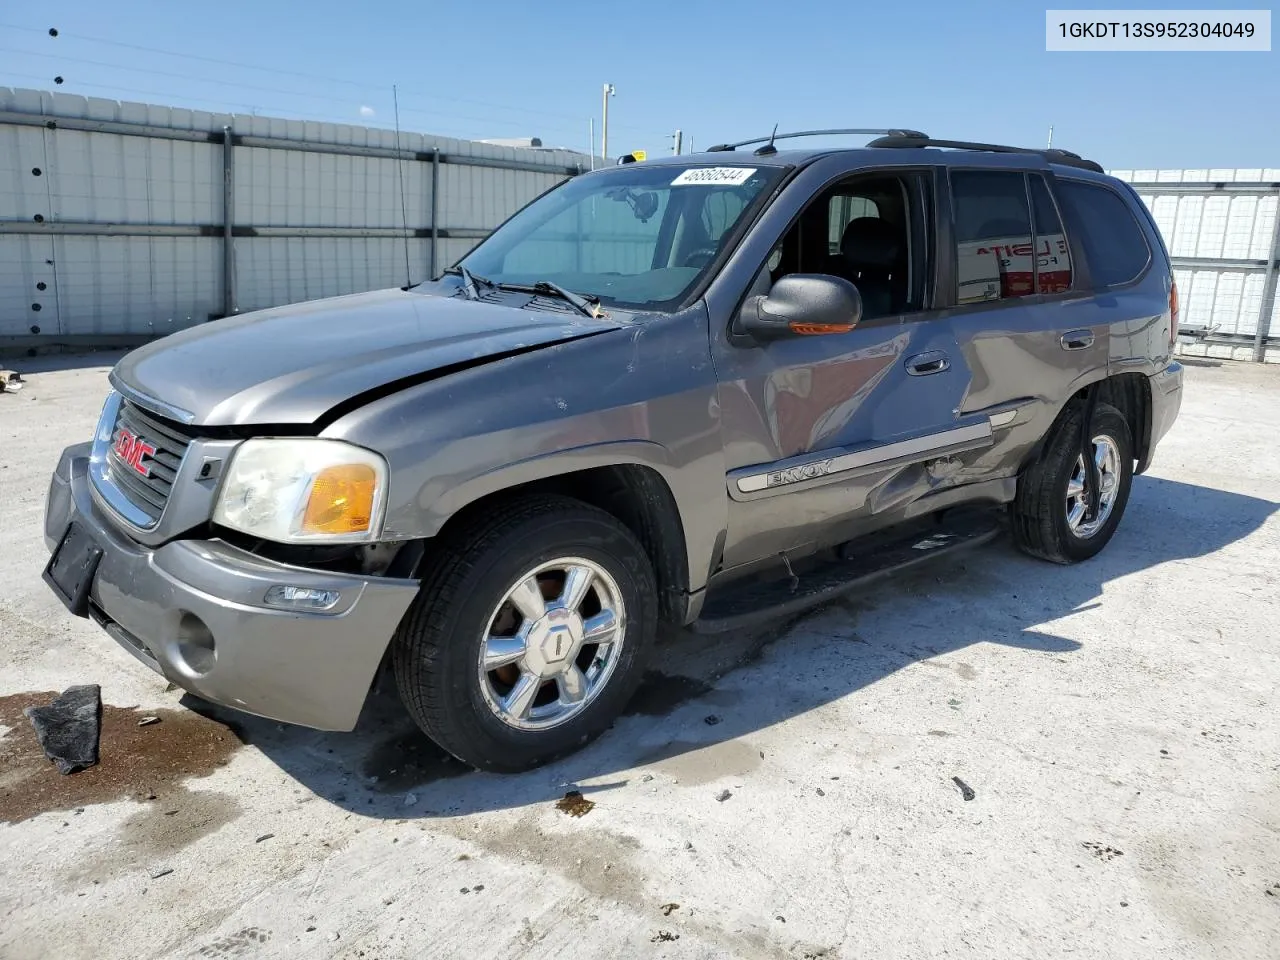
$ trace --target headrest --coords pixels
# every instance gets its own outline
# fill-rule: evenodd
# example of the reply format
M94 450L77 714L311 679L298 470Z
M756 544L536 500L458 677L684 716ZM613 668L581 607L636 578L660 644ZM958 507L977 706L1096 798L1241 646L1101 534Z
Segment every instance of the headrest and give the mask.
M897 230L883 219L871 217L854 218L846 227L841 238L841 253L848 262L861 266L876 267L887 269L897 264L900 251L900 238Z

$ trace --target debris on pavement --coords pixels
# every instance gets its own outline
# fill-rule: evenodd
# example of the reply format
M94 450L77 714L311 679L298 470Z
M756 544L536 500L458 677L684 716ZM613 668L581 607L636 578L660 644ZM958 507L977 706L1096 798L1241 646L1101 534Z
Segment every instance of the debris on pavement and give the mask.
M32 724L45 755L56 764L60 773L68 775L98 764L101 715L100 687L95 684L71 686L47 706L27 706L23 712Z
M672 903L663 904L660 908L665 916L670 916L673 911L680 908L678 903L670 902Z
M256 838L255 843L261 843L267 840L271 839L275 837L275 833L266 833Z
M147 726L162 722L159 716L147 716L142 718L138 722L138 727Z
M976 796L975 791L966 783L957 776L951 778L960 790L963 801L972 801Z
M173 868L169 868L165 867L154 871L149 875L151 879L155 880L173 873L174 872Z
M1097 857L1105 861L1109 861L1124 854L1121 850L1094 842L1083 842L1083 846L1088 849Z
M558 810L573 817L582 817L595 807L595 802L584 797L580 791L572 790L566 793L561 800L557 801L555 805Z
M15 371L7 370L0 370L0 393L6 392L13 393L19 392L25 385L25 381L21 375Z
M819 786L816 790L817 795L821 797L826 795L824 790Z
M728 789L724 789L716 796L716 800L720 802L726 801L734 795Z
M679 934L663 930L660 930L655 936L651 938L651 942L672 942L679 939Z

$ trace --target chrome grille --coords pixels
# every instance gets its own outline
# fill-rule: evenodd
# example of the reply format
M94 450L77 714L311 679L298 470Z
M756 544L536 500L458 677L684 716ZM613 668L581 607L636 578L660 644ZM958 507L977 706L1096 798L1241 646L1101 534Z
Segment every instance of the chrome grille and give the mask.
M178 470L192 438L183 426L149 412L122 398L111 436L111 447L106 459L109 479L130 502L154 521L158 521L169 498Z

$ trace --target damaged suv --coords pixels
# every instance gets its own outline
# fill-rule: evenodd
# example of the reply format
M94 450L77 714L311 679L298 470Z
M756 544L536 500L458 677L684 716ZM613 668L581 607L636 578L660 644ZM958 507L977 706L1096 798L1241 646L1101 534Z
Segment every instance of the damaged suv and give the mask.
M1074 154L935 140L911 131L886 131L860 149L778 150L777 137L721 146L708 153L620 165L567 180L521 210L442 276L419 285L265 310L188 329L130 353L116 367L94 438L64 451L47 496L48 582L74 614L90 617L141 661L198 697L266 717L333 731L354 727L379 666L389 663L407 711L439 746L477 768L523 770L579 748L610 726L636 689L662 624L715 632L807 605L922 560L1008 533L1021 549L1060 564L1087 560L1112 539L1131 489L1181 407L1182 368L1172 357L1179 308L1168 253L1134 191Z

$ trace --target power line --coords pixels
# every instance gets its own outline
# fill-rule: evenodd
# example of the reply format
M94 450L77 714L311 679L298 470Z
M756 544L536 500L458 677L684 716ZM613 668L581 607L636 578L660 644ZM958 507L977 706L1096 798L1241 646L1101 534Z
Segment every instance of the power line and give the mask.
M384 91L374 84L342 78L262 66L201 55L135 44L87 35L59 32L60 39L74 39L86 42L103 44L126 49L238 68L309 80L346 85L366 91ZM539 114L566 119L579 123L581 118L575 115L458 97L441 97L436 93L406 90L406 94L500 109ZM0 28L12 29L33 33L46 32L33 28L0 22Z
M168 106L180 106L187 103L209 105L211 112L233 113L246 111L255 115L264 112L275 114L282 119L293 118L353 126L377 126L368 123L368 117L358 124L335 113L319 113L269 103L206 98L191 96L174 96L172 93L115 84L102 84L77 80L67 82L54 92L72 95L79 89L102 91L109 94L131 94L154 99ZM468 121L490 127L506 127L511 129L528 130L531 125L522 121L460 116L406 108L400 110L405 115L439 116L447 120ZM473 140L485 135L483 131L477 135L466 135L457 132L435 131L421 131L418 135ZM0 71L0 77L4 76L48 84L48 76ZM570 128L548 125L542 125L565 133ZM250 88L271 92L263 88ZM285 94L289 91L273 91Z
M186 74L73 57L62 57L52 54L36 53L0 47L0 52L22 54L60 60L66 63L106 68L153 76L182 79L219 86L238 88L278 96L288 96L333 103L333 96L303 91L262 86L221 79L197 77ZM489 124L526 127L533 126L548 127L566 133L577 128L567 124L555 125L543 123L529 123L512 119L499 119L421 109L405 108L404 113ZM167 97L171 94L155 94ZM129 88L120 86L123 91Z

